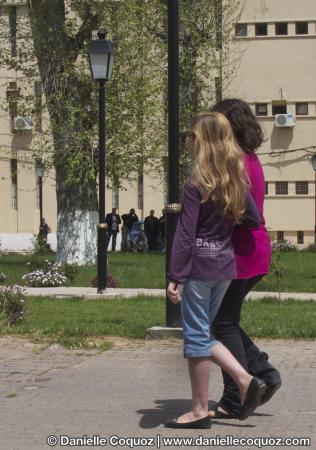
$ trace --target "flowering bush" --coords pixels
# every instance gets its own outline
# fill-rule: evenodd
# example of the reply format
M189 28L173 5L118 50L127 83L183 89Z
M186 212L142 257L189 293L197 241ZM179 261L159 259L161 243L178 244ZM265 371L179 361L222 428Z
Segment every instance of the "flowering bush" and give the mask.
M64 285L68 283L68 279L64 274L60 273L57 265L45 259L44 263L44 267L31 272L23 276L22 278L25 282L27 286L36 287L55 287Z
M4 273L0 273L0 283L3 283L5 281L6 277Z
M298 251L298 250L297 246L293 243L287 240L281 241L279 242L273 239L272 246L273 251L290 252L294 252Z
M11 325L22 319L23 319L26 296L25 290L21 287L17 285L13 285L11 286L5 286L0 288L0 322Z

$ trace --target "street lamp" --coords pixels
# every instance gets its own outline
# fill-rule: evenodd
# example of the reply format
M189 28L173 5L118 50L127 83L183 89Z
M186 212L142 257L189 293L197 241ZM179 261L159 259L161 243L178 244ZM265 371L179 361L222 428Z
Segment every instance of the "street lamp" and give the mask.
M179 0L169 0L168 3L168 204L165 208L166 214L166 274L170 266L171 250L173 238L181 206L179 202L180 193L179 192ZM167 327L181 327L181 308L179 304L173 304L166 295L166 323ZM165 281L168 283L167 276Z
M44 169L44 165L41 159L37 159L35 168L37 179L38 177L39 185L39 200L40 220L40 227L42 226L43 214L43 183Z
M99 82L99 214L97 256L97 273L98 285L97 287L98 293L102 293L107 287L107 248L106 243L107 225L105 222L105 82L111 78L112 69L114 60L114 50L111 42L105 39L108 31L101 27L97 34L99 39L91 41L88 46L88 51L90 66L94 80Z
M313 169L314 169L315 177L315 216L314 233L314 242L316 245L316 153L312 156L311 160Z

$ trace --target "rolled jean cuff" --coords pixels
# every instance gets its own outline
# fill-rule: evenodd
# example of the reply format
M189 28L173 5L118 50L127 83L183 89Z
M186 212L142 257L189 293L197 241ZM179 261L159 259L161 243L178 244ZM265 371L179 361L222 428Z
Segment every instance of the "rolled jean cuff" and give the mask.
M202 350L200 349L190 349L185 347L187 346L184 346L184 350L183 352L184 358L188 358L207 357L211 357L212 355L212 350L213 346L218 344L221 342L214 339L208 347Z

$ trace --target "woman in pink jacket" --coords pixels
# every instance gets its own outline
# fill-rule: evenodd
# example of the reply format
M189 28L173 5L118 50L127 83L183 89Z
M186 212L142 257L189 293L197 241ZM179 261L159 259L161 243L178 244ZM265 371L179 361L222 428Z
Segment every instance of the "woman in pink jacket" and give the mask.
M232 237L235 253L237 269L237 279L233 280L228 289L223 300L219 311L213 323L213 330L215 337L225 345L240 363L251 375L261 378L267 384L267 389L261 400L261 404L266 403L273 395L281 385L280 373L268 362L268 355L260 350L240 326L240 318L243 300L256 284L268 273L271 259L271 246L269 236L265 227L265 221L263 213L263 207L265 192L265 181L262 166L255 152L261 145L263 141L263 134L261 128L247 103L238 99L226 99L216 104L212 109L225 115L228 119L232 127L237 142L244 153L245 167L250 183L250 190L261 216L261 223L259 228L253 229L241 225L235 227ZM241 407L238 389L236 385L227 373L223 372L224 391L220 401L209 414L216 418L237 418Z

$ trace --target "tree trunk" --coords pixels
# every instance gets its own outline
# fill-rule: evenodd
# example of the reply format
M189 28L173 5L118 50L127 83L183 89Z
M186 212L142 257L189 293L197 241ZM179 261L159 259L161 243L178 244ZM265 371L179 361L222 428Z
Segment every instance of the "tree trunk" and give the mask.
M57 263L67 262L71 264L76 263L80 265L93 264L96 262L97 247L97 226L98 220L97 203L96 184L92 182L84 184L77 184L65 185L65 176L63 168L57 168L56 173L56 184L57 206L58 223L57 240Z

